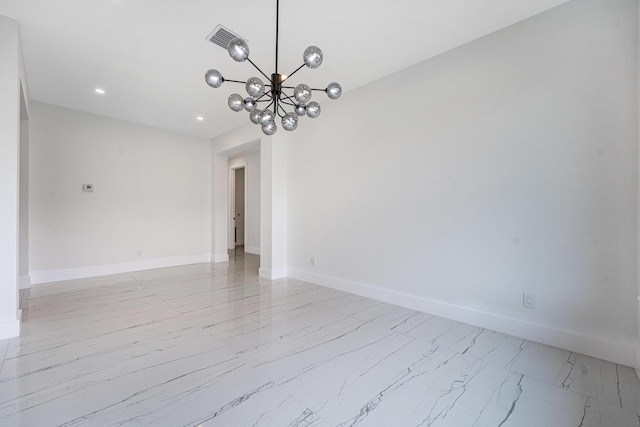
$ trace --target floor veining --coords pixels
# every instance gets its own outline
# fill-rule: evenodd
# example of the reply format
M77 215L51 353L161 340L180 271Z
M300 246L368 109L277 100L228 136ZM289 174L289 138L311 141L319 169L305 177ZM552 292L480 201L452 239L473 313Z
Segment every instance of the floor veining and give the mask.
M200 264L64 282L35 287L22 295L22 337L0 341L0 426L293 426L505 426L640 427L640 382L631 368L496 332L291 279L269 281L258 277L258 256L233 252L229 264Z

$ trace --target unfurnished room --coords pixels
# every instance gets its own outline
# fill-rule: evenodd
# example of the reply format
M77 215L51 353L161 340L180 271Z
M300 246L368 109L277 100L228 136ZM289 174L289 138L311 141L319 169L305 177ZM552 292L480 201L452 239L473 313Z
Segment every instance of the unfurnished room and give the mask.
M640 0L457 0L343 1L283 0L222 2L215 0L0 0L0 426L251 426L640 427L640 151Z

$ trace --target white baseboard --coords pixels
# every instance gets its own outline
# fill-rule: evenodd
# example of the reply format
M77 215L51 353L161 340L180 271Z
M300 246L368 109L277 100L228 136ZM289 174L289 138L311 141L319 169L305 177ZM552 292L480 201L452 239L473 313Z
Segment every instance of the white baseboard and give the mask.
M229 261L229 257L228 253L221 253L219 254L215 254L214 258L214 262L216 263L227 262Z
M273 269L259 268L259 276L270 280L274 280L284 278L288 277L287 276L287 268L285 267L286 268Z
M32 286L46 283L100 276L154 269L208 262L212 261L210 253L201 255L181 256L143 260L132 262L75 268L44 271L34 271L30 274Z
M246 246L245 249L245 253L255 254L256 255L260 255L260 248L258 247L252 247Z
M17 319L15 320L0 322L0 340L8 339L20 336L21 312L21 310L18 310L17 315Z
M20 289L27 289L31 287L31 279L30 275L23 275L19 277L19 283Z
M289 277L385 302L485 328L529 340L565 349L628 366L634 366L634 344L626 342L615 341L600 337L585 335L577 332L553 328L548 326L456 305L396 291L321 275L300 270L288 269Z

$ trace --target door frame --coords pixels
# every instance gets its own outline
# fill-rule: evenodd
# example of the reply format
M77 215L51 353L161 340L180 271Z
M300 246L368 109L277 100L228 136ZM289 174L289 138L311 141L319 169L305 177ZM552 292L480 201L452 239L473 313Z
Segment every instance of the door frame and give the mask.
M246 161L242 161L229 167L229 190L228 192L229 196L228 205L229 209L228 222L228 249L235 249L236 245L235 240L235 224L234 219L236 214L235 209L235 191L236 189L235 180L236 169L244 169L244 200L245 212L242 219L244 226L244 240L246 245L247 235L247 223L246 221L247 217L246 212L247 208L248 170L248 166Z

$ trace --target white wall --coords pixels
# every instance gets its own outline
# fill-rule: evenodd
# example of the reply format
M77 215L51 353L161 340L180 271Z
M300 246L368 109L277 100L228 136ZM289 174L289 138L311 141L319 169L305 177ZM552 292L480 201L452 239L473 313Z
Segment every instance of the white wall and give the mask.
M26 77L26 69L24 63L21 42L19 38L19 50L20 95L20 155L19 196L19 288L29 288L31 284L29 272L29 129L30 97Z
M253 150L229 158L229 167L233 168L241 166L245 166L246 194L245 219L245 232L244 237L245 251L251 253L256 254L260 254L260 153L259 149L251 149Z
M637 0L577 0L345 95L338 101L324 101L321 118L301 121L290 149L288 181L288 263L290 276L356 292L631 365L636 338L637 186L636 94ZM536 293L537 310L522 308L522 292ZM310 256L317 257L317 267L310 267Z
M281 130L276 135L263 139L261 147L262 170L261 183L263 190L261 210L261 242L267 242L270 249L267 255L261 255L261 267L259 271L260 276L273 280L288 277L288 236L290 231L288 227L288 208L289 192L288 187L290 178L289 173L289 147L295 138L295 134ZM264 225L269 223L270 227Z
M34 283L164 266L208 261L210 257L211 173L211 147L209 141L39 103L32 103L30 145L30 257L32 278ZM94 184L94 193L82 192L82 184Z
M20 109L20 64L21 58L18 22L0 15L0 95L0 155L0 340L17 336L20 330L18 304L18 287L19 265L18 251L19 241L19 219Z
M21 118L20 127L20 162L19 207L19 276L20 288L27 288L30 286L29 267L29 217L28 213L29 209L29 181L28 177L29 173L29 124L28 117Z
M637 327L638 331L635 354L635 366L637 375L640 379L640 249L636 260L638 270L637 309ZM637 121L638 125L636 134L639 146L640 146L640 27L639 25L638 35L638 48L636 57L637 61L637 95ZM638 247L640 248L640 231L638 234ZM638 166L640 170L640 151L639 149ZM640 7L638 13L638 21L640 24ZM638 189L640 193L640 181L638 183ZM637 219L640 226L640 214ZM638 179L640 180L640 174L638 174ZM637 201L640 203L640 196Z

